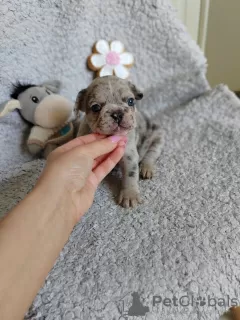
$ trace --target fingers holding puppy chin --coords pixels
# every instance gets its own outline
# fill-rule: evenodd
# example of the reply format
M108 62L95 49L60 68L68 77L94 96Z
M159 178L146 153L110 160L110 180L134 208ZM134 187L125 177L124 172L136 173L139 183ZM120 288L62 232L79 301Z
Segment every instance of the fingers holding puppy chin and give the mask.
M94 160L99 157L109 153L113 151L118 146L125 146L126 144L127 138L122 136L111 136L104 139L80 146L78 151L89 156ZM77 153L77 149L79 148L75 148Z
M59 155L60 154L67 152L77 147L91 143L95 141L100 140L106 138L106 136L101 134L97 134L93 133L94 134L89 134L84 136L80 136L59 147L52 152L51 153L48 158L48 161L50 156L52 158Z
M74 191L80 191L90 173L91 173L93 169L98 177L98 183L106 176L117 163L123 155L126 142L126 138L118 137L114 136L99 140L93 139L93 136L89 135L87 139L92 139L92 142L75 147L64 152L55 153L55 150L49 156L46 167L42 174L40 181L49 181L48 185L53 186L58 184L58 188L61 186Z

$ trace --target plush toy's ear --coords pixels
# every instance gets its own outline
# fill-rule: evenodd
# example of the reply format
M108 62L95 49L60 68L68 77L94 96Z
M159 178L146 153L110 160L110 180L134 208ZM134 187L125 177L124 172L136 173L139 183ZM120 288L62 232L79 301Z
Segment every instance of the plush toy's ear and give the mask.
M143 94L142 91L137 88L132 82L128 81L129 86L134 95L136 100L141 100L143 98Z
M48 81L44 81L46 82L42 83L42 86L46 87L49 90L54 93L59 93L61 89L61 82L58 80L52 80Z
M80 91L77 96L76 101L75 107L77 111L77 112L81 111L85 112L86 111L85 100L87 89L84 89Z
M2 117L11 112L15 110L16 109L21 109L20 103L19 100L13 99L11 100L10 100L4 103L0 104L0 117Z

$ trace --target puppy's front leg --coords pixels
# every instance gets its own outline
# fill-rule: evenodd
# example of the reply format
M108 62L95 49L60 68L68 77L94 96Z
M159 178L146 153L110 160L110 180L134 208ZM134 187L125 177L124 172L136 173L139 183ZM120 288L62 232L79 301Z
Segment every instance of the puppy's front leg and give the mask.
M130 140L127 144L126 148L125 153L120 163L122 170L123 175L122 182L122 187L120 192L119 199L118 203L124 207L127 208L131 207L135 207L137 204L141 202L139 190L139 184L138 186L139 179L138 154L135 142Z

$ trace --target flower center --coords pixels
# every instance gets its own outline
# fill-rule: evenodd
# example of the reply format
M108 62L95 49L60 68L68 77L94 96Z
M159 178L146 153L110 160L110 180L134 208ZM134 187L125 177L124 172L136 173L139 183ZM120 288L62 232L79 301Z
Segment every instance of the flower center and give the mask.
M112 65L118 65L120 62L120 55L117 53L113 51L111 51L107 54L106 59L107 64Z

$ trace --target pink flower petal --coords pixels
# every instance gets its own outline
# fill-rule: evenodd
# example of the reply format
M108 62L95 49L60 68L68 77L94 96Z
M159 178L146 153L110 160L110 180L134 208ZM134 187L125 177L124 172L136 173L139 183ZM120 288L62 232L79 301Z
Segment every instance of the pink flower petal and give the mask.
M120 55L114 51L110 51L106 56L106 63L109 65L118 65L120 62Z

